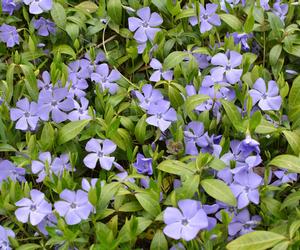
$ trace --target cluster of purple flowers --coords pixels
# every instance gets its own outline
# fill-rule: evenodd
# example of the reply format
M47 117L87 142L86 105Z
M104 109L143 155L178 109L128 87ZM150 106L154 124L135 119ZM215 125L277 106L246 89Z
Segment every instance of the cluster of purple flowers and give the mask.
M134 91L135 96L139 99L139 106L146 111L149 116L146 120L147 123L154 126L159 128L163 132L168 129L172 122L177 120L175 108L170 107L170 102L163 99L163 96L159 90L153 88L151 84L147 84L142 87L142 94L138 91Z

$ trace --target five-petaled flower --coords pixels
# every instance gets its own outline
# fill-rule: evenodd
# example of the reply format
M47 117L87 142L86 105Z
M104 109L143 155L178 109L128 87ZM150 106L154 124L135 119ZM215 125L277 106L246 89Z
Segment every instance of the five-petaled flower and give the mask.
M91 138L87 143L85 148L87 152L92 152L86 156L83 161L85 165L86 166L91 169L95 168L98 161L100 162L100 166L104 169L106 170L110 170L115 159L115 157L108 156L116 150L116 144L110 140L108 139L103 140L99 139L97 139Z
M23 2L27 5L29 5L29 12L32 14L40 14L47 11L51 10L52 6L52 0L23 0Z
M16 27L5 24L4 24L0 26L0 41L6 43L6 46L10 48L16 46L14 45L19 44L19 36Z
M166 225L163 231L168 237L178 240L179 239L183 239L189 241L195 238L200 230L206 228L208 225L208 219L206 214L201 207L201 202L194 200L187 199L185 200L181 200L177 203L179 208L169 207L164 211L164 221Z
M45 197L44 193L40 192L39 190L33 189L30 192L31 199L27 198L23 198L15 203L16 206L20 207L15 212L15 214L17 218L20 222L26 223L29 221L34 226L40 223L45 217L46 216L52 212L52 205L45 200L44 197Z

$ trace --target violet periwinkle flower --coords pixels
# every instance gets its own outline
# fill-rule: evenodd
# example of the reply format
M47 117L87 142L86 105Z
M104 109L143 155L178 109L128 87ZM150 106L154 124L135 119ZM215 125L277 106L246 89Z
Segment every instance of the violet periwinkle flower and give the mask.
M54 34L56 32L55 23L49 20L42 17L38 18L40 19L35 20L34 18L33 23L34 28L38 31L38 35L43 36L49 36L50 34Z
M221 25L221 21L219 16L215 13L218 7L218 5L209 3L210 4L206 4L206 9L201 3L200 6L200 12L199 19L201 24L200 25L200 32L203 33L212 29L214 25L215 26L219 26ZM189 21L192 26L194 26L198 24L198 18L195 16L189 18Z
M230 147L229 152L225 153L220 159L221 160L227 165L225 166L231 167L232 165L233 162L234 164L234 166L239 167L239 166L243 166L245 161L246 156L243 153L240 147L240 141L236 140L232 140L230 143Z
M17 0L2 0L2 10L4 13L8 13L11 16L15 10L19 10L21 6L21 2L20 2Z
M10 117L12 121L17 121L16 125L16 129L22 130L26 130L30 129L31 130L35 130L36 127L39 120L38 111L38 107L37 103L33 102L29 103L28 99L27 98L23 98L16 103L17 108L11 108L10 113Z
M91 188L95 188L96 186L96 184L99 179L97 178L92 178L90 181L90 182L85 178L83 178L81 184L82 189L87 192L89 192ZM101 181L101 186L105 185L103 184L105 183Z
M223 213L227 213L230 218L232 218L238 214L238 210L236 206L229 206L229 205L219 201L215 202L219 205L219 209L220 209L215 215L215 216L218 220L222 222L222 215Z
M88 87L88 84L86 80L84 79L77 79L75 75L71 76L69 74L69 78L66 84L66 86L69 90L68 96L71 98L74 98L75 96L79 98L84 97L86 94L85 89L89 88Z
M99 51L96 56L96 58L91 58L90 51L89 51L85 53L85 57L89 62L89 71L91 72L95 72L96 68L96 66L100 64L106 60L106 57L104 52L103 51Z
M240 42L242 50L247 52L250 51L250 47L247 42L248 42L248 39L253 37L253 36L252 32L251 34L243 33L239 34L238 32L234 32L233 34L232 32L233 39L234 37L234 42L235 44L239 44Z
M81 97L80 99L80 103L74 100L74 110L72 111L68 114L68 119L72 121L82 120L91 119L90 115L88 113L88 106L89 102L85 97Z
M108 139L103 140L99 139L97 139L91 138L87 143L85 149L88 152L92 152L86 156L83 161L85 165L86 166L91 169L95 168L98 161L100 162L101 169L102 168L106 170L110 170L112 166L115 159L115 157L108 156L116 150L116 144L110 140Z
M31 169L33 174L38 174L38 179L35 181L39 182L42 182L45 178L47 175L47 173L52 173L51 168L52 160L51 153L49 152L40 152L39 155L38 160L33 160L31 165Z
M156 103L149 106L147 113L151 116L146 119L146 122L149 124L158 127L163 133L170 126L172 122L177 120L177 118L176 111L172 108L170 108L170 101L161 100Z
M230 184L233 182L233 176L232 169L229 167L225 167L225 168L218 171L217 173L217 177L222 180L227 184L229 185Z
M201 152L204 153L208 153L218 158L222 150L222 146L219 145L222 135L218 135L218 136L213 135L209 136L207 131L201 139L201 144L203 145L201 149Z
M26 181L24 176L26 172L24 168L20 168L15 166L11 161L7 160L4 160L0 161L0 184L9 178L13 181L15 182L16 181L24 182Z
M250 214L248 210L249 209L244 209L235 216L234 216L232 220L228 226L228 234L231 236L239 236L250 232L254 230L252 229L256 227L260 224L261 220L261 217L257 215L255 215L250 218Z
M148 40L153 41L156 34L160 29L156 27L163 23L163 20L159 14L155 12L151 14L150 9L149 7L145 7L143 8L142 8L137 11L137 16L140 18L134 17L130 17L128 18L129 30L133 32L135 32L134 37L134 39L138 41L139 43L143 43L147 41Z
M200 69L204 69L208 67L210 64L211 56L209 55L197 53L193 53L191 54L195 57L197 62Z
M140 103L139 104L140 107L147 111L151 105L163 99L163 96L159 90L153 89L152 85L150 84L146 84L142 87L142 91L143 93L142 95L139 91L135 91L133 92L138 99Z
M120 73L116 70L111 70L113 71L109 72L109 68L107 64L105 63L97 66L96 67L96 72L91 74L91 80L96 82L96 83L100 84L101 90L103 91L107 89L108 89L110 94L114 94L116 93L118 89L118 84L114 81L118 81L121 77Z
M47 232L46 227L55 227L57 223L57 220L56 216L52 213L51 213L47 215L37 226L39 230L42 234L46 236L48 235L48 230Z
M202 103L195 108L194 110L202 112L202 111L209 110L213 107L214 102L211 98L207 100ZM194 85L187 85L186 88L187 96L192 96L197 94L196 90ZM198 94L200 94L200 90L199 88Z
M16 46L14 45L19 44L19 36L17 30L15 26L11 26L6 24L2 24L0 27L0 41L6 43L6 46L10 48Z
M90 61L87 59L81 59L72 62L68 64L69 79L75 80L76 79L86 79L90 77L91 70L90 69Z
M66 153L65 153L54 159L51 165L51 171L57 176L62 176L63 172L66 171L75 171L76 169L72 167L69 161L69 155Z
M74 107L74 100L66 96L68 96L68 92L67 88L56 88L52 90L54 91L41 91L39 95L38 104L40 106L38 114L39 114L41 119L45 121L49 121L49 116L51 113L51 117L54 122L60 123L68 119L68 114L64 112L71 111Z
M269 1L270 0L260 0L260 6L266 11L270 10Z
M40 90L41 91L51 91L53 90L53 86L51 82L51 78L49 73L48 71L44 71L42 74L42 80L38 79L37 81L38 85L38 87Z
M152 163L152 158L147 158L142 154L138 153L137 155L137 159L135 163L132 165L138 170L136 171L140 174L144 174L151 175L153 174Z
M67 224L70 225L74 225L79 223L83 220L86 220L89 216L93 209L93 207L90 203L88 199L88 193L82 190L73 191L66 189L64 189L60 194L60 199L61 197L62 201L58 201L54 203L54 206L59 215L64 217Z
M272 184L272 185L277 186L279 186L285 183L288 183L297 181L298 177L297 173L290 173L286 170L276 170L275 172L274 170L274 175L279 179L275 181Z
M235 167L236 168L232 169L232 173L236 174L240 172L241 171L252 171L254 167L258 166L262 161L261 156L257 154L258 155L253 155L249 156L245 159L245 163L243 165Z
M202 207L204 211L207 215L214 214L219 210L219 206L218 204L214 204L212 205L203 205ZM208 230L212 230L216 225L217 224L217 220L213 217L209 216L207 216L208 220L208 225L206 229Z
M253 139L252 139L250 135L246 135L246 138L240 142L240 143L239 147L242 153L244 154L245 158L251 154L251 153L256 152L254 153L258 154L260 153L259 142Z
M29 5L29 13L34 14L40 14L47 11L51 10L52 6L52 0L23 0L23 2L27 5Z
M150 66L155 70L152 74L149 80L155 82L157 82L161 80L161 76L164 80L172 80L173 76L173 71L171 70L163 71L163 69L162 65L157 59L153 58L150 62Z
M282 21L283 23L284 21L284 20L288 12L289 5L286 3L281 3L281 0L276 0L273 5L273 7L272 12L279 17Z
M252 99L254 106L257 102L260 108L265 111L274 110L276 111L280 109L282 103L282 99L280 95L279 94L279 89L275 81L272 80L268 82L268 90L266 89L266 85L265 81L261 78L260 78L258 79L257 79L253 86L253 89L249 91L249 93Z
M39 191L40 190L32 189L30 192L31 199L27 198L23 198L15 203L16 206L20 207L15 212L15 214L17 218L20 222L26 223L29 221L34 226L40 223L46 216L52 212L52 205L45 200L45 194Z
M178 201L178 207L180 208L168 207L164 212L164 222L166 225L163 230L164 234L171 238L178 240L179 239L183 239L189 241L195 238L201 229L205 229L208 225L208 221L207 216L203 209L201 208L201 204L199 201L188 199Z
M9 237L15 238L15 234L11 229L7 228L4 227L0 225L0 249L3 250L10 250L12 249L10 245Z
M242 64L242 55L235 51L229 51L225 54L223 53L219 53L212 57L211 61L212 65L219 66L217 67L212 68L210 72L212 77L218 81L218 82L223 81L227 82L231 84L234 84L240 80L243 70L241 69L235 69Z
M194 155L198 155L199 152L197 146L201 147L206 146L203 143L204 131L204 127L202 122L195 121L191 121L185 128L184 133L185 150L185 154Z
M257 174L253 172L241 171L234 176L234 181L230 186L230 187L238 202L238 208L241 209L245 207L251 202L255 204L259 204L259 193L258 188L262 183L262 177L261 177Z

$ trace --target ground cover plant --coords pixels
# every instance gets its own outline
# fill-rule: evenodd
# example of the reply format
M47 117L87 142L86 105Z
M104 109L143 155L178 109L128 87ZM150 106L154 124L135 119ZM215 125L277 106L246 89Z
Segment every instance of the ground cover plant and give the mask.
M300 248L300 189L298 178L300 171L300 78L298 74L300 66L300 5L298 1L260 0L187 1L181 0L108 0L88 1L46 0L2 0L0 18L0 249L30 250L35 249L163 249L295 250Z

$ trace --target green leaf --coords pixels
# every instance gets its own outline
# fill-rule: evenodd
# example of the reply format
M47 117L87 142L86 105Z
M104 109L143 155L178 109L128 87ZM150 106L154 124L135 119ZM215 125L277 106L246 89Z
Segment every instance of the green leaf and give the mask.
M17 150L12 146L8 144L2 143L0 143L0 152L16 152Z
M65 9L60 3L54 2L53 3L51 11L51 16L56 25L61 28L64 29L66 25L66 16Z
M272 31L272 35L273 33L272 39L280 38L281 37L281 33L284 28L284 24L283 23L278 16L271 12L267 12L268 18L268 20L270 24Z
M267 249L274 246L281 241L282 241L286 238L283 236L272 232L264 231L256 231L244 235L231 242L227 245L227 249L230 250L262 250Z
M37 81L33 70L30 66L23 64L21 64L20 67L22 70L25 76L25 77L24 81L28 92L32 99L32 100L36 101L38 98L38 92Z
M285 208L286 207L298 207L299 205L300 195L300 191L299 191L292 193L287 196L284 200L281 206L281 210Z
M18 247L16 250L33 250L42 248L40 245L32 243L27 243L29 244L25 244L23 245Z
M46 123L44 123L44 125L41 136L40 141L43 151L51 151L52 148L54 144L55 139L55 135L54 130L50 122Z
M295 173L300 173L300 158L293 155L283 154L285 155L280 155L271 160L268 165L277 166L275 167L283 168Z
M122 205L118 210L118 211L123 212L134 212L139 211L143 209L139 202L137 201L130 201L132 202L128 202Z
M246 128L242 123L242 118L240 113L237 108L234 104L234 103L227 101L224 99L222 99L221 102L229 119L237 131L245 132Z
M174 107L176 109L181 106L184 102L183 98L178 89L174 87L171 85L169 85L168 88L168 96L170 101L172 105L172 107Z
M138 121L136 125L134 133L135 133L135 136L139 143L142 144L144 143L146 135L146 129L147 125L146 120L147 116L145 113Z
M193 175L196 171L196 169L194 168L189 167L191 166L195 166L190 164L189 165L179 161L175 160L165 160L158 165L157 168L158 169L165 172L177 175Z
M255 23L255 19L253 15L253 5L252 5L251 9L248 15L244 25L244 31L247 33L249 33L253 31L253 28Z
M288 241L285 241L281 242L272 248L271 250L287 250L290 244L290 242Z
M69 141L76 137L84 128L89 122L91 120L79 120L81 121L76 121L70 122L65 125L59 130L58 137L58 144L60 145Z
M122 20L122 5L121 0L110 0L108 1L107 2L107 11L109 16L116 24L120 25Z
M143 192L135 194L136 199L138 200L141 205L148 213L154 217L156 217L159 213L160 215L161 209L158 200L153 197L155 196L148 192Z
M189 57L189 56L188 52L180 51L175 51L171 53L165 58L163 65L164 70L167 70L173 68L177 65L181 63L185 58Z
M279 58L282 51L282 45L280 44L276 44L278 45L273 46L271 50L270 49L269 58L270 64L273 66L277 64Z
M297 231L299 230L300 226L300 220L295 220L297 221L293 221L289 228L289 235L290 239L292 239Z
M299 155L300 151L300 138L299 133L293 132L294 131L289 131L285 130L284 132L283 130L283 133L289 144L292 149L296 155Z
M93 2L89 1L84 1L79 4L75 6L75 8L85 11L89 13L93 13L97 11L98 10L98 6Z
M186 109L186 113L189 115L193 114L194 109L201 104L210 98L209 96L200 94L196 94L198 95L195 95L187 97L187 99L185 103Z
M74 51L69 45L63 44L64 45L59 45L53 48L53 53L55 54L57 53L69 55L74 59L76 59L76 53Z
M236 206L236 199L231 190L223 181L215 179L206 179L201 181L201 184L204 190L212 197L216 199L232 206Z
M255 133L262 134L268 134L276 132L278 130L273 124L266 120L267 119L262 118L260 123L255 129Z
M176 21L183 18L186 18L191 17L196 15L194 14L196 14L194 9L183 9L176 17L175 19Z
M6 100L9 104L13 95L14 87L14 76L15 64L13 63L11 64L10 64L7 70L6 75L6 80L8 89L7 90L8 92L6 94Z
M153 238L150 246L150 250L168 250L168 243L165 237L165 236L161 230L157 230Z
M151 1L158 9L166 14L168 14L169 13L167 7L167 1L165 0L153 0Z
M113 183L106 184L101 188L101 192L100 197L98 203L97 209L102 210L104 210L108 205L108 204L113 197L117 192L119 189L121 185L121 183L117 182L111 182Z
M295 122L300 119L300 76L298 76L293 82L292 87L291 87L288 99L288 115L291 121Z
M243 26L242 22L235 16L230 14L219 14L220 18L233 29L233 30L238 31L242 30Z
M300 57L300 45L298 45L294 44L290 47L284 45L283 49L288 53L297 57Z
M79 32L79 26L76 24L70 22L68 23L67 23L66 27L66 31L72 40L73 41L78 38Z

